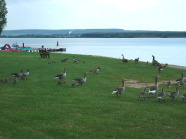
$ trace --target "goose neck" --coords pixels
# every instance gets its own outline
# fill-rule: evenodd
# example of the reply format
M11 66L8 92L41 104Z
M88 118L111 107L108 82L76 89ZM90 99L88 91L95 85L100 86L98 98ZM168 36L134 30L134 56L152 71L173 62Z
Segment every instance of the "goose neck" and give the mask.
M122 87L124 87L125 86L124 81L123 79L122 81Z

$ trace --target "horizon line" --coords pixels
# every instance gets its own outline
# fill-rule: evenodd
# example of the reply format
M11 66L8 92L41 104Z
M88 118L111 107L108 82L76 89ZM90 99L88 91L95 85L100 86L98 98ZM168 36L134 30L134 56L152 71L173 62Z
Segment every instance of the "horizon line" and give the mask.
M86 28L84 29L5 29L1 32L6 31L11 31L26 30L107 30L114 29L118 30L131 31L152 31L167 32L186 32L186 31L180 31L166 30L138 30L140 29L132 30L128 29L126 30L127 29L117 28Z

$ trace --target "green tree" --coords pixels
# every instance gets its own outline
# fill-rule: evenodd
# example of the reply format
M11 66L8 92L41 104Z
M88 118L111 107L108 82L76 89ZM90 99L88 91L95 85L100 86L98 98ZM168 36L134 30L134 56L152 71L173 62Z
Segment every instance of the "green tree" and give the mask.
M0 35L7 22L7 20L6 16L8 12L7 7L6 9L6 4L5 0L0 0Z

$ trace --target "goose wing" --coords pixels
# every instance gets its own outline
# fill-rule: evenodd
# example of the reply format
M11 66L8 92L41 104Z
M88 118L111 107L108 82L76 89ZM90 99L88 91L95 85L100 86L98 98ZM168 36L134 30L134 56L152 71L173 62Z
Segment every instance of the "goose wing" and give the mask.
M177 93L178 92L172 92L168 95L172 98L175 98Z
M157 90L157 86L151 86L150 88L150 92L151 91Z
M19 73L12 73L10 74L14 77L18 77L19 75Z
M97 68L94 68L89 70L92 72L96 72L97 70Z
M67 76L63 73L64 74L59 74L55 76L54 77L54 78L61 79Z
M81 61L77 59L73 59L73 62L78 63L76 62L80 62Z
M95 72L96 73L101 69L97 68L92 68L94 69L90 69L90 72Z
M165 98L164 93L165 92L161 92L159 93L157 98L160 99L164 99Z
M73 80L79 83L84 83L84 81L85 83L84 78L78 78Z
M182 78L177 78L179 79L176 79L177 84L178 83L182 81Z
M14 77L20 77L24 74L22 73L12 73L11 75Z
M126 88L123 87L119 87L117 88L114 90L113 90L112 94L119 94L123 93L124 89Z
M120 88L117 88L113 90L112 93L113 94L117 94L119 89Z

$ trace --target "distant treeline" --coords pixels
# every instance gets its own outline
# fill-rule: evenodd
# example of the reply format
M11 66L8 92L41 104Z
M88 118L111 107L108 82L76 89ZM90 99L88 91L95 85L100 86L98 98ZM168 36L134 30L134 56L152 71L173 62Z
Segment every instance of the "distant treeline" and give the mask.
M186 31L144 31L136 30L136 31L117 29L75 29L73 30L10 30L4 31L0 37L3 38L186 38Z
M119 33L113 34L115 33L109 34L105 34L93 33L95 34L91 33L83 34L80 36L83 38L186 38L186 32L128 32L124 33Z
M19 35L15 36L7 35L1 35L0 38L66 38L66 36L62 35ZM74 37L70 37L68 38L72 38ZM75 36L74 38L76 38Z

